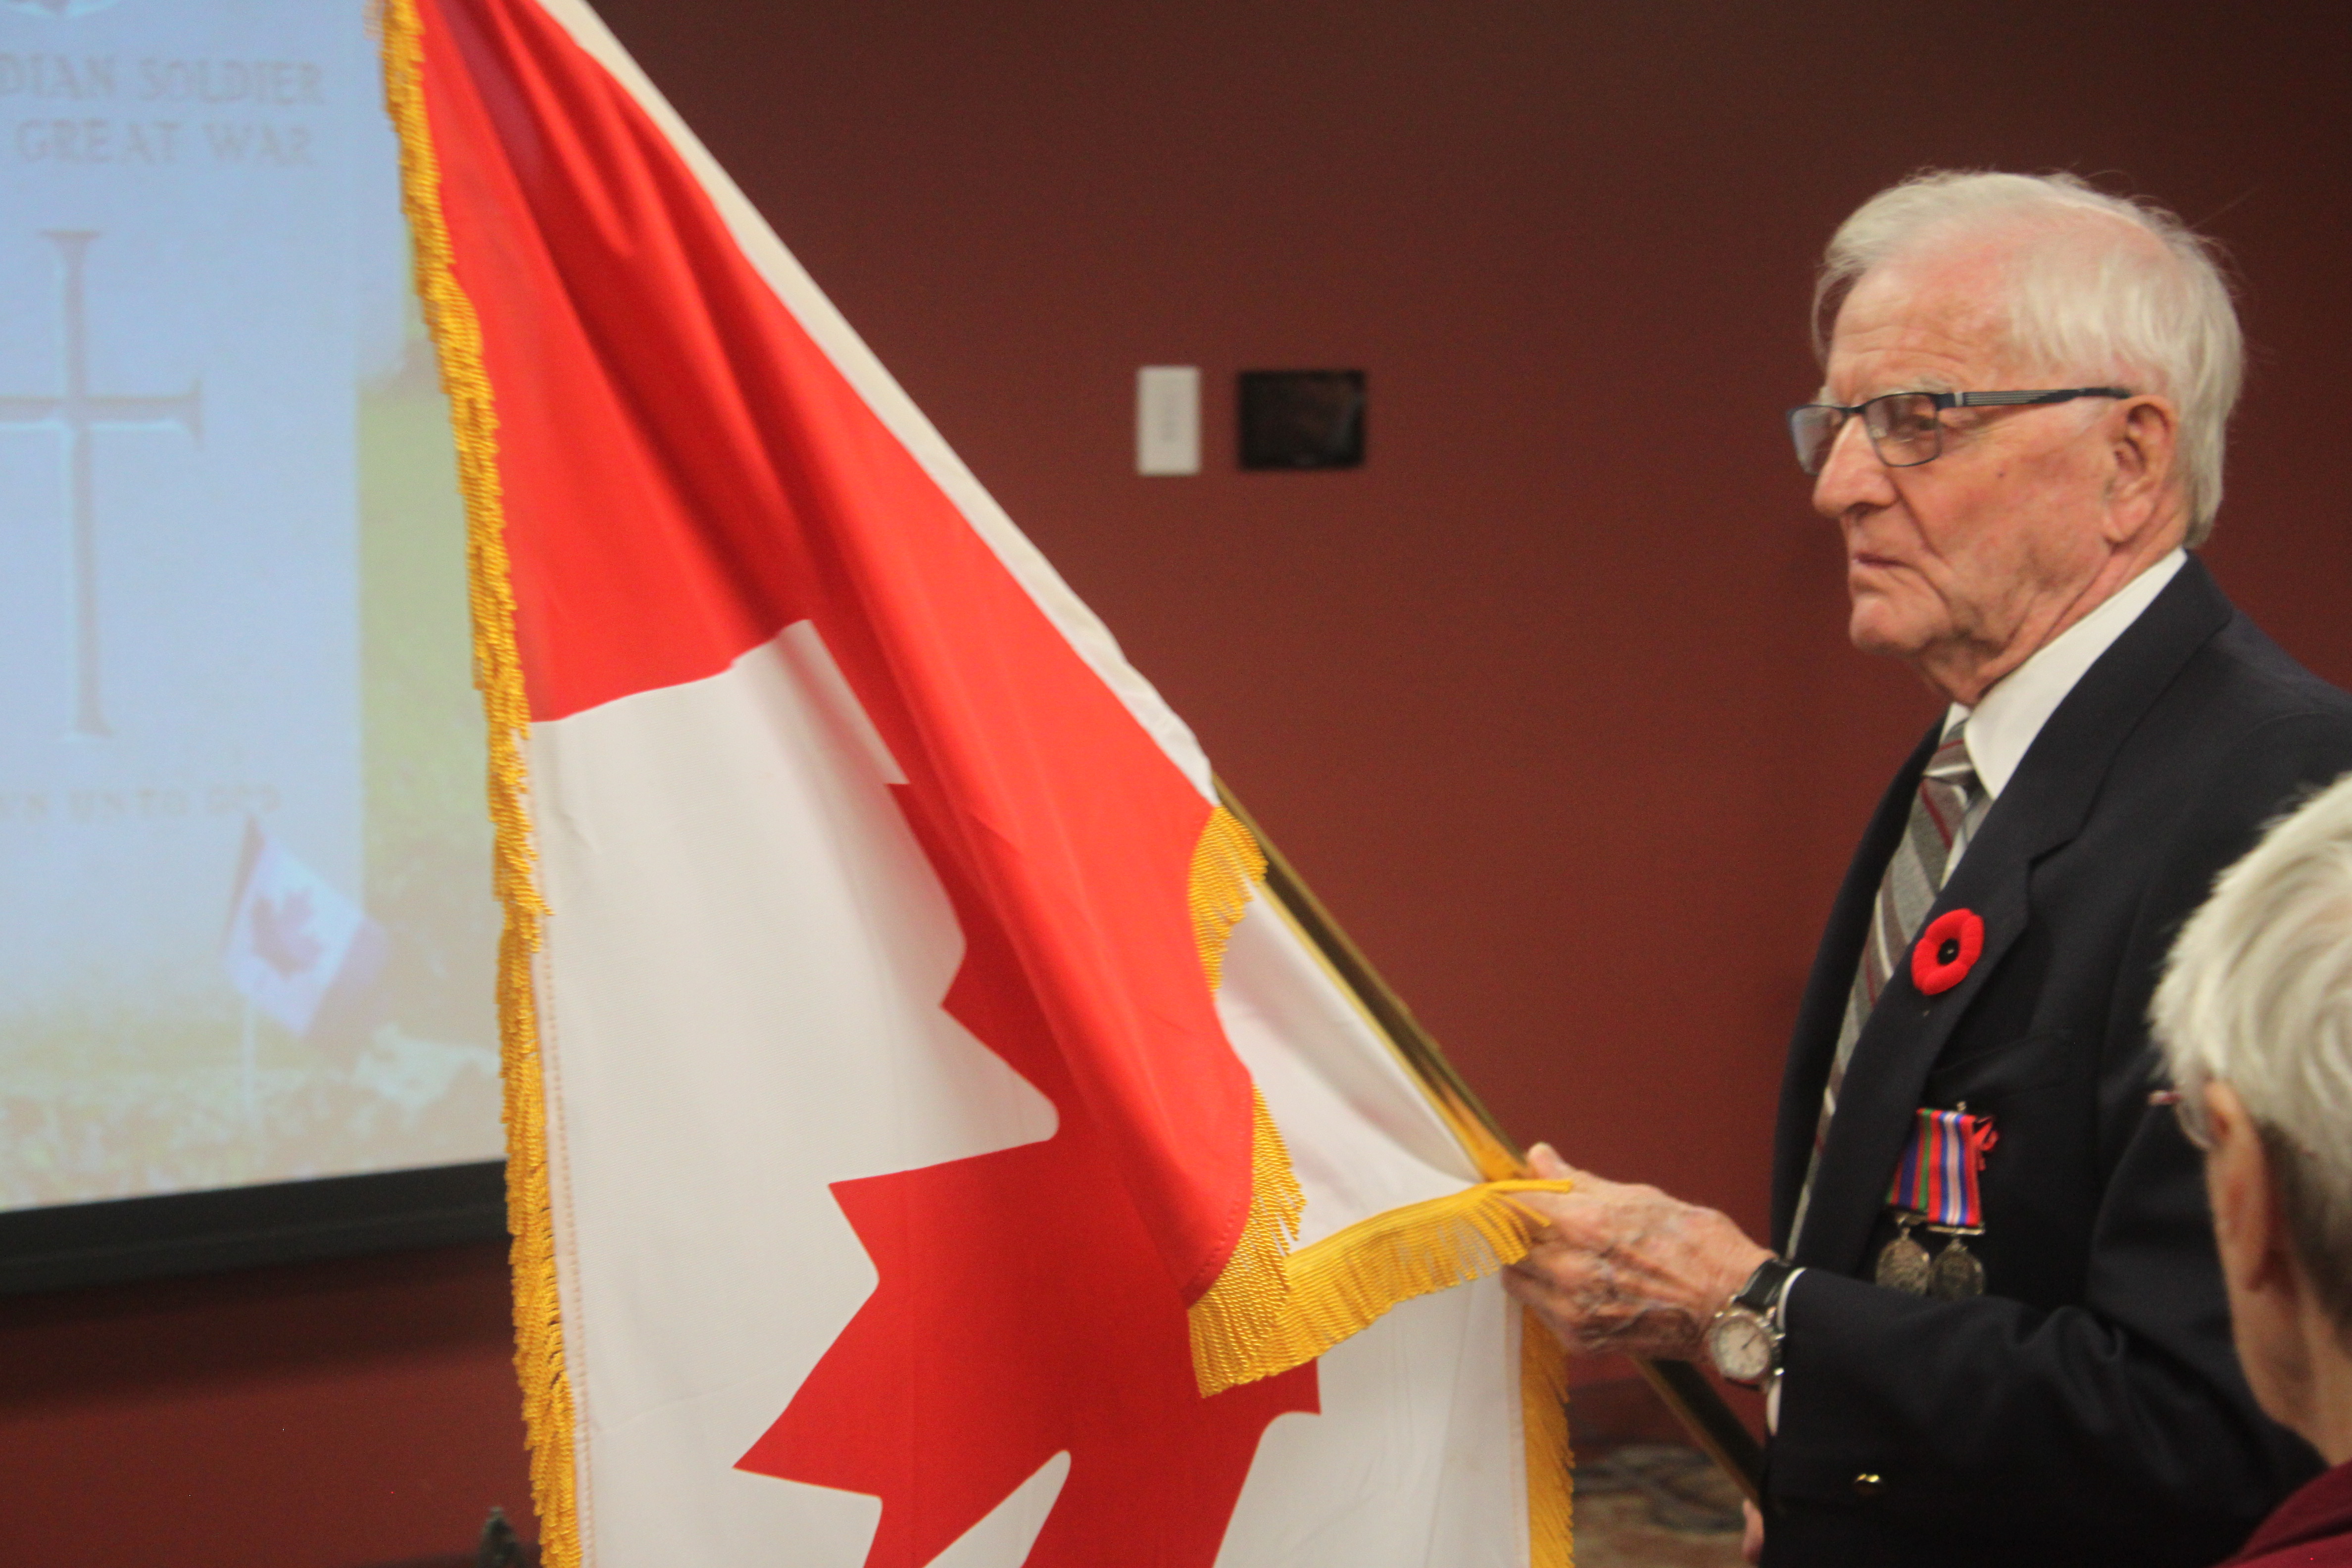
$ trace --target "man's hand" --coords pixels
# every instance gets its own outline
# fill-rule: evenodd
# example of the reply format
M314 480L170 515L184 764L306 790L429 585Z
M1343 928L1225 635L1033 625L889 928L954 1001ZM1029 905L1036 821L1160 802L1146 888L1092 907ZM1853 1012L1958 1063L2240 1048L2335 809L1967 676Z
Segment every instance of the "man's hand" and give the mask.
M1612 1183L1569 1167L1548 1145L1538 1144L1529 1154L1534 1175L1574 1180L1577 1190L1564 1194L1530 1193L1513 1199L1549 1222L1526 1258L1505 1272L1506 1289L1539 1312L1571 1352L1690 1359L1700 1355L1707 1325L1769 1253L1747 1237L1724 1214L1680 1202L1652 1187Z

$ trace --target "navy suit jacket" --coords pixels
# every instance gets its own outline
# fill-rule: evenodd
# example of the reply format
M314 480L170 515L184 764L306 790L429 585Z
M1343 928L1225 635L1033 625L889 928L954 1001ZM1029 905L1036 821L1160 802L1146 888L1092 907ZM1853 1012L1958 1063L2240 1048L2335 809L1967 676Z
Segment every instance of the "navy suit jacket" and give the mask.
M2352 768L2352 699L2304 670L2232 607L2193 557L2054 710L1969 844L1929 916L1965 907L1985 922L1982 955L1954 988L1926 995L1901 965L1864 1027L1845 1079L1796 1260L1809 1269L1789 1296L1780 1426L1768 1450L1766 1564L2210 1564L2229 1554L2283 1498L2320 1468L2309 1448L2260 1415L2236 1366L2197 1153L2147 1095L2161 1085L2146 1019L2170 940L2225 869L2301 795ZM1876 1251L1895 1232L1885 1215L1890 1175L1919 1106L1992 1115L1999 1136L1983 1166L1985 1296L1955 1303L1906 1295L1871 1283ZM1940 722L1893 781L1852 863L1818 952L1788 1055L1772 1173L1775 1245L1784 1248L1861 940Z

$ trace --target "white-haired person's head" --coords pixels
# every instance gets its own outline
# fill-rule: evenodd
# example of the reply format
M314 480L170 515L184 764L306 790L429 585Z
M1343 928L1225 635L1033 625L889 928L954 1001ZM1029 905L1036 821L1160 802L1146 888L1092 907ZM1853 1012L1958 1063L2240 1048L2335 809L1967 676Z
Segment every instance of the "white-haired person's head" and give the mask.
M2179 1100L2183 1128L2206 1152L2206 1177L2240 1358L2259 1403L2275 1418L2302 1434L2335 1465L2352 1458L2352 774L2273 826L2260 844L2220 879L2210 898L2181 930L2153 1005L2153 1023Z
M2071 174L2032 175L1997 172L1931 170L1881 192L1850 216L1830 241L1816 284L1816 345L1825 359L1838 306L1865 273L1917 257L1984 247L2002 253L1997 304L2007 340L2019 360L2053 385L2116 384L2168 399L2179 416L2177 474L2188 518L2186 542L2193 549L2210 536L2221 498L2225 435L2243 379L2243 337L2216 246L2154 203L2104 194Z
M1840 529L1848 560L1849 637L1859 649L1904 661L1947 700L1973 710L2005 678L2144 576L2158 589L2212 530L2221 494L2225 430L2242 380L2242 338L2215 248L2168 212L2149 203L2106 195L2071 175L1939 171L1918 174L1864 201L1831 238L1818 278L1813 316L1822 374L1816 399L1787 413L1798 466L1812 479L1812 508Z

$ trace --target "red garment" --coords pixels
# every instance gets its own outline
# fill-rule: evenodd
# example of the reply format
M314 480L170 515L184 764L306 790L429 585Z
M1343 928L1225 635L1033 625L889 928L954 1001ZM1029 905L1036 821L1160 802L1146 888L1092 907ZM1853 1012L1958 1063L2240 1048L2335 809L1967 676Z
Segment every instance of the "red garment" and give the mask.
M2352 1568L2352 1461L2331 1468L2296 1490L2268 1517L2237 1555L2221 1568Z

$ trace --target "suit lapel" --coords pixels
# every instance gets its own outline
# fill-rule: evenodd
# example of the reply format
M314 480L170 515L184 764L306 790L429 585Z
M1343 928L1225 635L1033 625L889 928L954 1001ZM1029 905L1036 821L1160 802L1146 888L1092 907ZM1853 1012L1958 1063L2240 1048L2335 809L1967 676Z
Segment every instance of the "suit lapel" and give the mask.
M1859 957L1885 867L1904 832L1920 777L1941 739L1944 720L1939 715L1888 787L1870 822L1836 898L1804 992L1784 1072L1775 1138L1771 1218L1774 1247L1784 1252L1818 1123L1820 1108Z
M1985 943L1979 957L1958 985L1933 997L1918 990L1903 961L1863 1029L1845 1075L1796 1262L1850 1273L1859 1266L1929 1070L1975 997L1994 981L2004 955L2026 929L2032 864L2078 834L2119 747L2193 652L2224 626L2234 612L2193 556L2145 612L2091 668L2044 725L1922 924L1954 908L1971 910L1984 921ZM1848 879L1849 892L1866 866L1871 899L1893 846L1893 837L1877 845L1885 805ZM1836 949L1849 986L1862 938L1859 924ZM1925 757L1916 754L1903 775L1914 787ZM1819 1075L1806 1113L1818 1113ZM1786 1223L1776 1200L1776 1224L1784 1236ZM1792 1114L1784 1094L1782 1122ZM1835 1022L1825 1032L1833 1047Z

